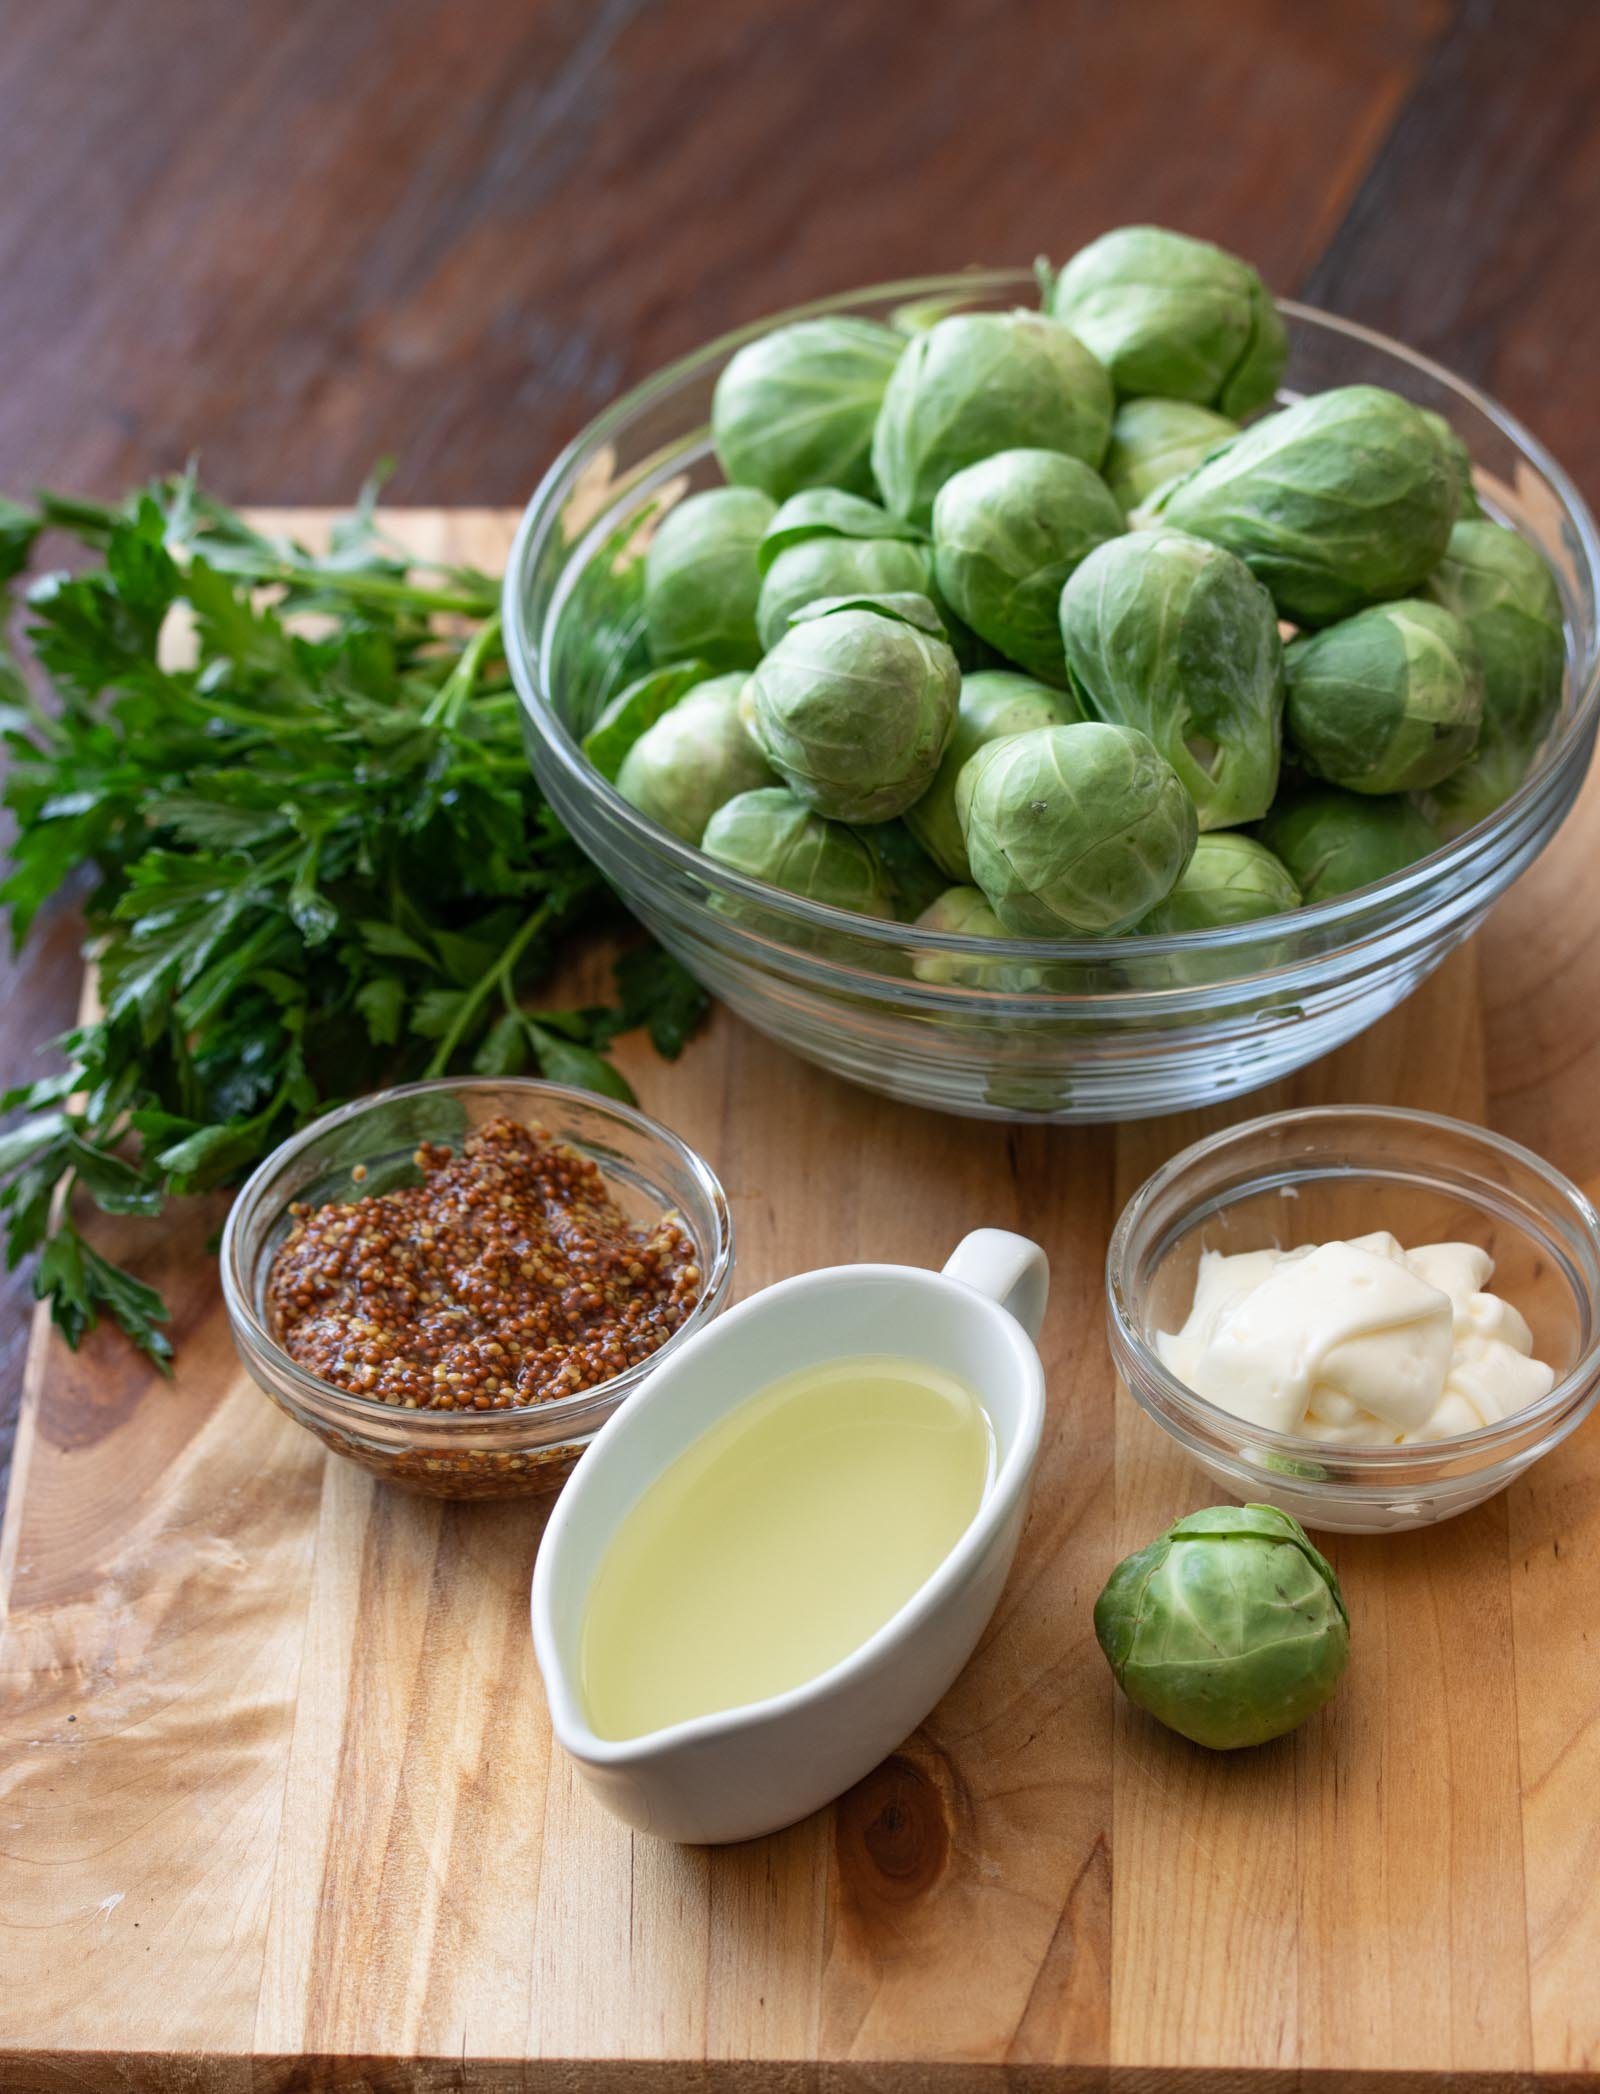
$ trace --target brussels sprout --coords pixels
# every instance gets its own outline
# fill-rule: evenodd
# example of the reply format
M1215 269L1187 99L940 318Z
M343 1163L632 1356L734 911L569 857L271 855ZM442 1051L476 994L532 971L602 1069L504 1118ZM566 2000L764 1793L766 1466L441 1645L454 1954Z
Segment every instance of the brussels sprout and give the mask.
M664 516L646 555L644 609L651 650L658 664L696 655L718 669L752 668L762 652L755 623L760 581L756 550L775 509L768 497L753 488L729 487L692 495Z
M861 833L876 851L885 870L894 899L894 913L901 921L915 921L948 887L948 878L927 854L902 819L867 827Z
M1291 643L1285 656L1287 730L1302 766L1308 773L1355 792L1379 795L1424 789L1446 779L1473 753L1483 713L1483 682L1476 646L1466 626L1449 611L1417 598L1377 606Z
M1152 1544L1121 1561L1094 1606L1095 1634L1125 1695L1169 1728L1203 1747L1225 1750L1262 1744L1297 1727L1332 1697L1349 1659L1349 1622L1336 1574L1292 1517L1269 1506L1220 1506L1181 1518Z
M1260 842L1237 832L1225 831L1200 835L1193 857L1171 892L1136 926L1140 933L1178 933L1203 930L1266 918L1297 909L1301 903L1300 892L1284 864Z
M1163 488L1148 506L1159 520L1222 545L1243 559L1270 591L1283 615L1305 626L1331 622L1375 601L1410 595L1445 553L1457 501L1456 472L1417 406L1382 388L1359 384L1313 395L1247 428L1186 474Z
M757 629L763 648L771 649L787 630L791 617L809 604L831 597L909 592L932 596L933 560L911 527L868 500L830 488L799 493L781 506L763 538L759 558L763 576L757 607Z
M620 794L641 812L687 842L697 845L712 814L732 797L777 783L740 717L739 698L745 679L743 672L734 672L698 684L641 735L622 760L616 782Z
M1437 848L1440 840L1432 824L1409 800L1355 795L1330 787L1308 791L1274 807L1259 829L1260 840L1280 859L1299 888L1305 905L1313 905L1391 877Z
M1146 735L1124 727L1090 722L1035 729L993 742L971 759L966 792L966 840L974 877L1004 927L1016 935L1103 934L1129 928L1170 892L1194 851L1198 831L1194 806L1178 776Z
M904 812L929 785L953 727L961 674L932 604L919 594L824 599L804 609L750 678L747 694L755 735L772 766L799 797L831 819L856 822L882 822Z
M1042 970L1036 965L1003 959L949 954L921 954L912 962L915 978L929 985L970 987L1019 993L1038 986ZM1003 941L1010 936L979 889L968 886L949 887L916 919L919 929Z
M1458 498L1456 514L1458 520L1483 517L1484 513L1476 491L1471 454L1462 436L1440 412L1422 408L1423 417L1441 445L1454 475Z
M1107 233L1073 256L1056 279L1048 302L1051 313L1072 328L1109 371L1119 395L1157 395L1213 407L1238 418L1272 400L1287 360L1287 333L1273 301L1253 267L1209 243L1153 226L1128 226Z
M1281 737L1284 656L1272 600L1242 562L1216 546L1173 529L1142 530L1108 541L1084 562L1062 591L1060 618L1070 681L1090 715L1147 733L1182 779L1206 830L1251 821L1265 813L1276 791Z
M1238 433L1237 423L1204 407L1186 401L1155 398L1126 400L1117 410L1103 473L1112 495L1126 516L1170 480L1189 470L1219 445Z
M1113 400L1107 373L1068 329L1039 313L962 313L941 320L909 342L889 384L872 441L872 466L887 504L898 514L926 528L938 489L957 471L1004 449L1025 446L1061 452L1098 467L1109 439Z
M1566 659L1561 599L1553 575L1539 551L1518 533L1485 519L1468 519L1456 524L1445 559L1425 587L1427 596L1460 618L1476 644L1483 675L1484 709L1477 749L1470 760L1435 789L1428 803L1448 836L1459 833L1491 813L1523 781L1559 710Z
M949 878L967 884L971 875L957 795L958 782L969 759L988 743L1008 735L1043 726L1071 724L1085 717L1075 697L1010 671L979 671L962 678L955 728L930 786L904 814L907 826Z
M933 512L934 566L940 592L967 624L1008 658L1041 677L1061 683L1066 680L1058 611L1061 590L1069 575L1096 546L1121 533L1124 520L1103 480L1079 459L1048 450L1018 449L999 452L951 476L937 493Z
M905 337L891 327L853 317L821 317L778 328L739 349L719 376L713 397L712 434L719 459L730 482L757 487L781 501L803 488L823 486L867 494L872 486L869 456L873 429L888 381L905 347Z
M782 786L748 791L725 803L709 820L700 844L705 854L723 865L803 898L870 916L891 917L895 914L887 876L873 847L852 828L820 816Z

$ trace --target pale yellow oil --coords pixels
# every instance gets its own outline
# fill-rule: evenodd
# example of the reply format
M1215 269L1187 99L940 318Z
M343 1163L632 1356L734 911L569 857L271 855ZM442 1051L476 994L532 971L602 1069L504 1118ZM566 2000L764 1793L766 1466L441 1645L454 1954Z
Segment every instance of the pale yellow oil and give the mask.
M686 1719L756 1702L814 1678L861 1645L912 1596L949 1553L978 1510L993 1460L989 1416L963 1382L923 1362L877 1355L843 1359L786 1376L739 1405L664 1471L621 1523L606 1552L590 1595L581 1636L581 1684L591 1725L604 1739L628 1739Z

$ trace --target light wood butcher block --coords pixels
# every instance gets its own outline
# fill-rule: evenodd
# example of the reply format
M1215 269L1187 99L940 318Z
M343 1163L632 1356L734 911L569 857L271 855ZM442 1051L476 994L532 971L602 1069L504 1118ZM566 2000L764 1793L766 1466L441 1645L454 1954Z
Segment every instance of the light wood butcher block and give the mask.
M713 1160L733 1199L743 1292L813 1264L867 1257L936 1265L969 1226L994 1222L1042 1240L1056 1271L1045 1342L1051 1409L1030 1522L1003 1604L975 1660L919 1733L833 1810L744 1848L685 1852L630 1834L593 1803L551 1745L526 1619L539 1519L525 1504L438 1504L385 1488L278 1415L235 1365L200 1213L160 1235L105 1230L174 1301L180 1372L169 1386L105 1332L75 1357L38 1329L0 1564L10 1607L0 1674L0 2089L13 2090L563 2089L1040 2090L1520 2089L1600 2086L1600 1421L1593 1421L1503 1496L1434 1532L1332 1544L1353 1619L1354 1662L1332 1708L1279 1745L1223 1758L1191 1748L1119 1700L1091 1635L1091 1601L1117 1557L1214 1493L1114 1384L1103 1329L1101 1259L1118 1205L1147 1172L1217 1116L1087 1130L1016 1129L933 1118L846 1088L721 1016L675 1066L630 1040L622 1058L643 1102ZM1402 1101L1489 1122L1600 1189L1600 781L1562 836L1471 945L1367 1037L1227 1116L1307 1101ZM402 527L418 549L499 564L510 517L409 515Z

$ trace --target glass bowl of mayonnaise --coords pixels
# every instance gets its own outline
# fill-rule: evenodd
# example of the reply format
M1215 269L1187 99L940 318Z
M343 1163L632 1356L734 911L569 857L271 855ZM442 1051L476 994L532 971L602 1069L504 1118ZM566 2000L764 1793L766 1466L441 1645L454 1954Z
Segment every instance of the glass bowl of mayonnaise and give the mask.
M1143 1184L1122 1213L1107 1255L1107 1293L1112 1355L1133 1399L1233 1497L1277 1505L1313 1529L1391 1532L1436 1523L1485 1500L1568 1437L1600 1395L1600 1216L1576 1185L1532 1152L1479 1127L1411 1110L1347 1106L1288 1111L1234 1126L1179 1153Z

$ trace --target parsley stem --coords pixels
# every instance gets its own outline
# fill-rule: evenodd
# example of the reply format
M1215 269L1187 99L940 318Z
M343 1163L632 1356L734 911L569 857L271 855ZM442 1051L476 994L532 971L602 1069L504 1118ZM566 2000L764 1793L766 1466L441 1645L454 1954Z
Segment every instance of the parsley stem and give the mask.
M550 905L546 902L531 912L492 964L465 994L448 1030L439 1043L424 1072L425 1078L433 1078L444 1074L470 1028L480 1013L483 1003L497 985L508 992L516 969L527 948L549 917Z
M267 560L251 564L230 559L228 572L261 585L275 584L303 592L337 594L355 601L425 612L448 613L484 618L497 611L498 596L457 590L423 588L405 578L377 574L341 571L313 565L299 566L288 562Z
M449 729L453 727L478 678L485 660L500 638L501 620L498 614L488 618L466 647L452 670L423 712L422 721L425 726Z

